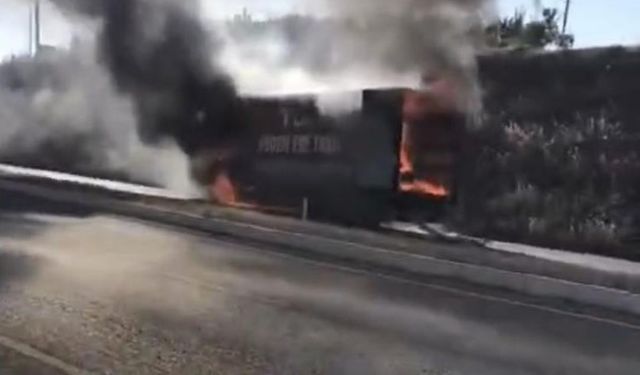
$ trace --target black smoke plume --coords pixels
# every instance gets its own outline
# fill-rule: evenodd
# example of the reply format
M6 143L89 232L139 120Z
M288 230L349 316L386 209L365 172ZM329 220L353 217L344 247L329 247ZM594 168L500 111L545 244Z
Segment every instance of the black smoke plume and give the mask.
M153 144L160 142L168 137L174 139L186 154L193 156L204 150L223 143L230 138L237 127L238 99L232 81L216 67L214 62L218 44L197 17L194 3L190 1L146 0L56 0L56 4L62 8L98 19L102 25L99 38L99 56L109 71L117 88L133 98L138 119L138 131L143 142Z

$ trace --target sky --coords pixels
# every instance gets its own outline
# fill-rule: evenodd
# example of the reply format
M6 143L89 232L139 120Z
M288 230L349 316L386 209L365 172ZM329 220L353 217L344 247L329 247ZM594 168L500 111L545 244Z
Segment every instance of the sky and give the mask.
M640 0L573 0L568 29L576 38L576 48L611 45L640 45L640 22L636 21L640 13ZM0 61L10 56L23 54L28 51L28 9L26 0L0 0ZM305 7L300 4L300 0L201 0L208 14L214 14L218 17L228 17L241 12L246 7L250 13L265 17L291 12L305 12ZM80 32L71 27L62 14L44 1L43 12L42 38L44 44L67 46L74 34ZM504 16L513 14L517 10L522 10L531 15L534 11L536 2L545 7L556 7L563 9L564 0L497 0L499 13Z

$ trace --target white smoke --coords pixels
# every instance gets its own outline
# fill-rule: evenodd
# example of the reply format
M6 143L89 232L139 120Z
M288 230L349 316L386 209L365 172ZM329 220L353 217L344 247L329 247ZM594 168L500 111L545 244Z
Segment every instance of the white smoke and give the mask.
M257 35L244 38L235 38L226 27L218 30L224 41L224 48L220 61L225 70L232 76L239 92L248 95L278 95L359 90L363 88L414 86L419 82L420 75L417 71L397 72L390 72L383 67L369 62L352 60L352 63L322 71L318 71L304 62L291 60L291 55L304 56L305 51L297 51L298 46L287 40L287 36L275 25L274 30L265 35Z
M136 119L131 101L116 92L106 71L96 62L93 45L84 45L76 45L72 51L54 51L44 52L33 58L26 57L8 62L0 67L0 157L5 161L32 166L107 177L121 178L166 187L192 196L195 191L189 177L189 160L174 144L166 143L156 147L142 144L136 130Z
M480 104L480 93L476 71L476 55L483 42L482 30L494 11L491 0L335 0L301 1L296 3L304 5L310 11L307 15L285 16L277 19L248 22L241 18L217 26L225 47L221 61L224 67L234 78L240 92L252 94L339 91L367 88L402 87L415 87L420 85L422 76L443 76L456 86L467 108L477 112Z

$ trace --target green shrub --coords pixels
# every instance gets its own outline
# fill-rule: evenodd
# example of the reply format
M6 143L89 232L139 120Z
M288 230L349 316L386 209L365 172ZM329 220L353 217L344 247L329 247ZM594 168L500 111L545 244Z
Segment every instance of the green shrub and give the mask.
M630 136L619 123L603 113L594 117L576 116L574 121L541 123L531 122L503 122L498 119L485 119L483 127L470 131L467 149L467 163L462 175L462 202L451 218L453 224L473 234L507 240L518 241L547 246L640 258L640 253L633 253L625 241L634 231L637 223L639 168L638 150L640 143L629 144Z

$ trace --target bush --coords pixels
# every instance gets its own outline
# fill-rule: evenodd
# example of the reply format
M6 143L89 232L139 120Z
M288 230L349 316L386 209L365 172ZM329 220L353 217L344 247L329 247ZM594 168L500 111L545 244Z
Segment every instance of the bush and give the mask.
M639 142L633 140L620 124L605 113L589 117L578 115L570 122L551 121L547 123L503 121L497 118L485 119L483 127L472 131L469 137L467 167L462 176L462 203L450 220L461 229L476 235L586 252L592 252L640 259L640 252L634 252L630 245L638 220L638 184L640 176Z

